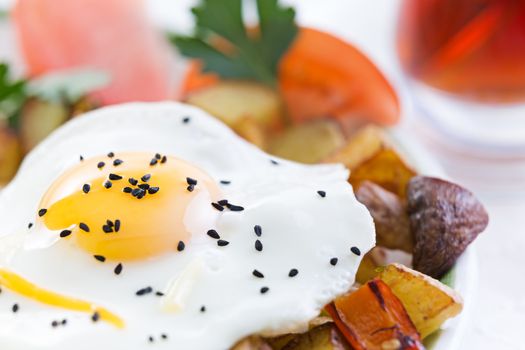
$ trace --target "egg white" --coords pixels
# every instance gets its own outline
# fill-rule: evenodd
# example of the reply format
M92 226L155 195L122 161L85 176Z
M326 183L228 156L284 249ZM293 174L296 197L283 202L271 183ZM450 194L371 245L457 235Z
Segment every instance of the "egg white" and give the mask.
M227 349L240 339L254 333L281 333L304 328L308 321L316 316L324 305L350 288L362 256L375 244L374 226L368 210L355 199L351 186L347 183L348 171L341 165L306 166L272 157L241 139L220 122L199 109L178 103L129 104L101 109L75 119L56 131L27 157L15 179L0 195L0 266L16 272L42 287L67 295L98 303L125 319L126 329L119 330L104 322L93 323L88 315L43 305L15 294L4 288L0 298L0 345L8 350L117 349L138 350L147 348L208 350ZM78 162L80 154L85 158L103 155L109 152L135 151L167 154L181 158L203 169L217 181L228 180L232 184L220 185L227 199L246 208L243 212L222 212L215 228L230 245L221 248L203 232L195 234L182 253L175 252L144 261L125 263L123 274L114 276L114 262L99 263L68 240L49 239L54 235L39 225L28 231L27 224L34 221L40 199L53 181L64 171ZM135 292L146 285L165 292L165 297L150 295L136 297ZM51 321L68 319L67 326L52 328ZM253 225L261 225L264 234L259 238L254 234ZM264 247L262 252L255 251L255 239L260 239ZM352 246L358 247L363 254L358 256L349 251ZM253 268L265 275L262 280L252 275ZM10 308L16 301L20 306L19 312L13 313ZM338 264L333 267L328 261L333 257L339 257ZM287 275L293 267L300 273L292 278ZM198 228L198 216L187 216ZM327 191L325 199L318 195L317 190ZM270 291L261 295L260 288L268 286ZM156 339L152 345L147 341L150 335ZM162 341L160 333L168 334L168 339Z

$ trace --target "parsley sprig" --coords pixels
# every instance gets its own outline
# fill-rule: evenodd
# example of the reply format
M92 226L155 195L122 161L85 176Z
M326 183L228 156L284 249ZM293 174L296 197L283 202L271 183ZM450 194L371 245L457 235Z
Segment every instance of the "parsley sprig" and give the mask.
M256 2L258 18L258 30L250 31L243 19L243 0L203 0L198 6L192 9L196 22L196 28L193 36L186 36L172 35L171 40L183 55L192 58L199 59L204 63L204 72L213 72L224 78L237 79L253 79L269 85L275 85L279 61L295 38L298 30L295 20L295 12L293 8L281 6L277 0L249 0ZM233 47L226 50L217 47L217 37L228 42Z
M11 78L8 65L4 63L0 63L0 115L7 119L11 126L15 126L17 123L18 116L27 97L26 92L26 80L16 80Z

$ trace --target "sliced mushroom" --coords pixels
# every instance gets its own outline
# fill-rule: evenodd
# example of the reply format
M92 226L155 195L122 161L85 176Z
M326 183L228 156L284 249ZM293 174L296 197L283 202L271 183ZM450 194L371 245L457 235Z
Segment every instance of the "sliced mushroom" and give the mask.
M398 249L410 253L413 251L413 237L410 228L410 224L405 201L395 194L370 181L364 181L356 192L357 199L367 207L371 214L374 220L376 232L377 245L391 249Z
M417 270L435 278L440 278L450 269L469 244L488 226L488 215L483 206L472 193L458 185L440 179L422 176L416 176L410 180L407 187L408 209L411 229L415 239L415 245L413 255L413 266Z

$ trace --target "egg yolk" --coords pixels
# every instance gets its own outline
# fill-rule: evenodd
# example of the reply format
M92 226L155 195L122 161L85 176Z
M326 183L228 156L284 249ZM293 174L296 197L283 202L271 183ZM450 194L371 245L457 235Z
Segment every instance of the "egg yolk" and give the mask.
M215 181L202 170L178 158L142 153L123 153L84 160L66 172L53 183L41 201L39 213L40 218L48 229L61 232L60 236L64 239L74 239L79 247L92 254L115 260L134 260L152 257L171 251L180 251L187 245L192 235L186 224L188 215L201 215L203 220L214 220L203 216L216 215L210 203L220 199L220 191ZM204 211L202 206L205 201L207 205Z

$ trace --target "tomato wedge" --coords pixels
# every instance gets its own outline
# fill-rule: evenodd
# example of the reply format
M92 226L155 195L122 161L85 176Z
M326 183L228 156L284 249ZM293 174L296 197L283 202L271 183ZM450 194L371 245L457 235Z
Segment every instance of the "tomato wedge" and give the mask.
M278 76L280 91L284 97L289 113L292 119L299 122L316 118L334 117L339 119L354 118L360 118L384 125L393 125L399 120L400 110L398 99L396 93L380 71L367 57L352 45L330 34L311 28L301 28L296 40L282 60L280 64Z

